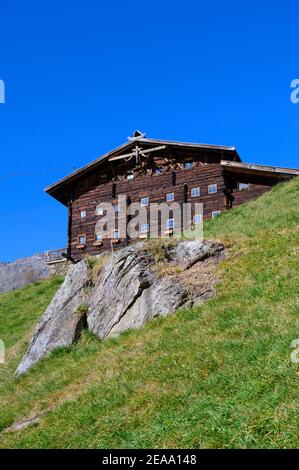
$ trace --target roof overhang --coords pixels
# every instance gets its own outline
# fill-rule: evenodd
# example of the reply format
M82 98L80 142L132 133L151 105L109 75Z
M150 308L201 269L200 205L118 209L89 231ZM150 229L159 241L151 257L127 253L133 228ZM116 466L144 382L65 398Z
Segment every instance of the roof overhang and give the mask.
M113 157L120 156L120 158L137 145L145 149L156 146L156 147L176 149L177 151L190 150L201 150L211 154L217 152L222 157L237 161L241 161L240 157L235 147L229 146L221 146L206 144L184 142L150 139L142 137L135 137L137 138L132 138L127 142L104 154L86 165L63 178L51 185L45 188L45 192L53 197L63 204L67 205L69 196L68 195L73 185L83 177L91 173L92 171L101 167L103 163L109 161Z
M240 182L245 182L257 184L268 185L272 185L278 183L278 182L287 180L299 175L299 169L293 169L281 167L268 166L262 165L231 161L226 160L222 160L221 165L224 174Z

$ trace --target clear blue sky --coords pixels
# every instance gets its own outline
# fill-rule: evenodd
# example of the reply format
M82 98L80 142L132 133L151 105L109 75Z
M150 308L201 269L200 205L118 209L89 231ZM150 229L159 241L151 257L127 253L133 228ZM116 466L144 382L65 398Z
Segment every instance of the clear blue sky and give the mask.
M137 128L146 132L148 137L231 145L236 145L244 161L298 167L299 141L299 106L290 102L290 82L299 76L298 46L299 42L299 1L169 1L141 1L103 2L94 0L76 1L3 1L1 3L0 54L0 78L6 83L6 104L0 104L0 207L1 211L0 260L7 261L41 251L66 246L67 210L42 191L44 187L122 142Z

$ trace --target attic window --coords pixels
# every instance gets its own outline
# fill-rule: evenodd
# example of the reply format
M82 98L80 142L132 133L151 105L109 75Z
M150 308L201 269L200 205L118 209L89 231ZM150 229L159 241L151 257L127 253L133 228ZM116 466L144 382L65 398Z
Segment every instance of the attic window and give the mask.
M80 210L80 218L86 218L87 214L86 210L82 210L81 212Z
M192 169L193 167L193 162L192 160L188 160L184 162L184 169Z
M132 171L127 171L126 175L126 179L129 180L133 180L134 178L134 172Z
M164 168L163 170L163 165L157 165L155 168L155 174L163 174Z

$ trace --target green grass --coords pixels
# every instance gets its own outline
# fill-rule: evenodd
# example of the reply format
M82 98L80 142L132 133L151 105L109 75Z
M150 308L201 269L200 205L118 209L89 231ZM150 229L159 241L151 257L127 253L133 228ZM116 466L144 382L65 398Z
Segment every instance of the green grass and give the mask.
M289 448L299 446L298 425L299 366L290 362L290 342L299 337L299 282L298 277L299 255L299 180L296 179L235 210L226 213L206 224L205 237L224 241L229 247L230 257L220 264L218 272L220 279L216 297L200 307L153 321L140 330L128 332L115 339L101 342L87 331L78 343L69 348L57 350L22 377L15 379L13 373L37 318L49 301L60 281L54 280L36 284L20 291L0 297L0 332L8 347L8 362L0 371L0 426L2 430L17 420L41 414L40 424L15 433L1 433L0 446L19 448L85 448L193 447L200 448Z

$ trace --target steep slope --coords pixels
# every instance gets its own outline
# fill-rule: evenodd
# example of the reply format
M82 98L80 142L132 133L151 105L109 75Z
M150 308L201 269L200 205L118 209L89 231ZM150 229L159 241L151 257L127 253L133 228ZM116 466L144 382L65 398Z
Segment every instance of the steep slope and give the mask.
M141 330L128 332L118 338L101 342L89 333L84 334L80 342L70 348L58 350L19 379L14 379L13 372L26 346L30 330L60 282L52 280L0 297L0 321L1 335L8 347L8 363L0 368L1 447L236 447L299 447L298 420L299 365L290 362L291 342L299 336L299 282L298 277L299 255L299 179L277 187L257 200L225 214L206 225L205 237L225 242L230 248L230 257L219 265L218 273L221 279L217 289L217 296L200 307L183 311L170 317L154 320ZM36 416L40 417L39 423L19 432L4 432L5 428L17 421Z

